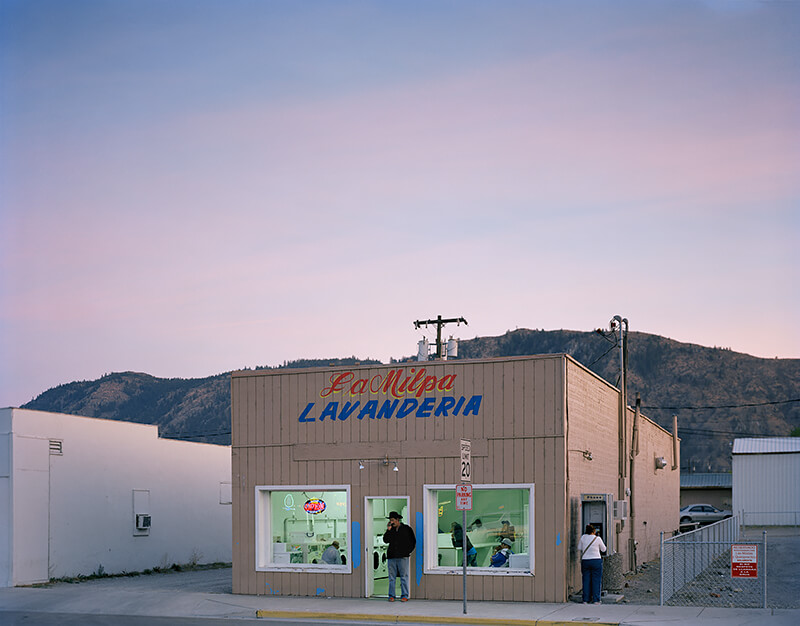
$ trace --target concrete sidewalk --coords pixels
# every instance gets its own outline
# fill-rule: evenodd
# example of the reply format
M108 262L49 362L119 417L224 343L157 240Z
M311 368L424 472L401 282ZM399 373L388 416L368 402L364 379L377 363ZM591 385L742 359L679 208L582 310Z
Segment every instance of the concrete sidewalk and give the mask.
M602 605L484 602L468 602L466 616L461 601L414 600L405 603L374 599L308 598L277 596L245 596L230 594L230 569L124 578L113 578L88 581L77 584L59 583L44 587L0 588L0 622L4 611L48 613L204 618L239 620L258 620L259 616L265 618L360 621L383 623L480 624L502 624L514 626L569 624L615 624L655 626L660 624L753 625L769 624L792 626L800 623L800 609L732 609L646 606L622 604Z

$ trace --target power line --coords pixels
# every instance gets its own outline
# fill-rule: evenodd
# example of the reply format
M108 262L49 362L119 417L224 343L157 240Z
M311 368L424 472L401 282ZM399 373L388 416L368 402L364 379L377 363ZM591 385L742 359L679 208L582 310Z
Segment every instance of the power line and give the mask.
M718 409L741 408L761 406L786 404L796 402L800 402L800 398L796 399L793 399L777 401L773 401L754 403L748 403L727 405L707 406L679 406L667 407L643 405L642 409L661 410L709 410Z
M682 429L678 429L679 436L685 434L699 436L717 437L720 436L747 437L774 437L777 435L771 434L764 434L747 432L727 431L696 428L687 427Z
M586 367L590 367L592 366L603 358L613 350L618 347L616 343L615 343L609 347L610 348Z
M227 431L222 431L212 432L193 434L164 434L162 438L177 439L181 440L188 439L192 439L208 437L215 437L220 436L231 435L231 431L229 430Z

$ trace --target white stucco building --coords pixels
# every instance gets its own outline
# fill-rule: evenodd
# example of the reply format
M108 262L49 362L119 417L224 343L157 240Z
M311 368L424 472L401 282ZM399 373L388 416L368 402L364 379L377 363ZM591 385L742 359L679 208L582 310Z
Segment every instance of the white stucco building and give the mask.
M742 523L749 525L800 525L800 437L781 437L777 438L749 438L735 439L732 452L733 512L741 515Z
M231 562L231 447L158 438L156 426L12 408L0 409L0 587L31 584L65 576L87 575L100 571L111 574L195 562L202 563Z

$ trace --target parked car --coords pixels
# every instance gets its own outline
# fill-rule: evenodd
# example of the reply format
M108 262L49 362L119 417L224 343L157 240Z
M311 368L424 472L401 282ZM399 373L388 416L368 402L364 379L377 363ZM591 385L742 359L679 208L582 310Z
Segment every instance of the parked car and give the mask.
M729 510L721 510L709 504L691 504L680 509L680 523L685 524L694 523L707 524L730 518L733 513Z

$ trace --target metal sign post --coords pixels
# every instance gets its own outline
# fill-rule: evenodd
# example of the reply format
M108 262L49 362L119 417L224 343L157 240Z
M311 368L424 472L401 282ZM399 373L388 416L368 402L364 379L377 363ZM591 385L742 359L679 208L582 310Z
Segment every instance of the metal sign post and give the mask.
M456 486L456 510L462 510L462 553L463 587L463 613L467 615L467 537L466 510L472 510L471 460L471 441L461 439L460 444L461 468L461 478L462 484Z

